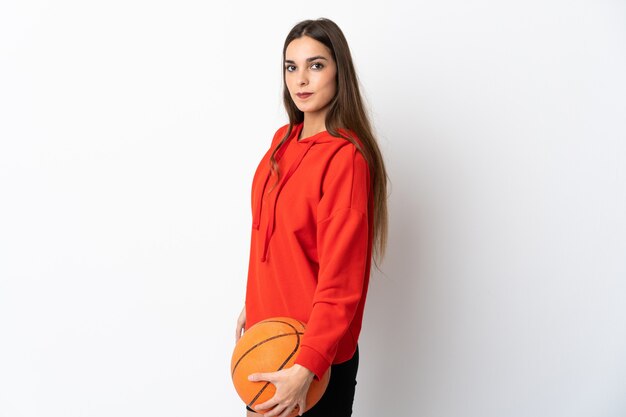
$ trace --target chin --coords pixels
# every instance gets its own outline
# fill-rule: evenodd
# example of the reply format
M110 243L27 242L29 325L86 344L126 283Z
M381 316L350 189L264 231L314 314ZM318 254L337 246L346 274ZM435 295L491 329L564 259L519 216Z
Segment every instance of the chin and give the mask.
M318 106L314 106L309 105L305 106L300 106L298 107L300 111L304 112L313 113L319 111L321 108Z

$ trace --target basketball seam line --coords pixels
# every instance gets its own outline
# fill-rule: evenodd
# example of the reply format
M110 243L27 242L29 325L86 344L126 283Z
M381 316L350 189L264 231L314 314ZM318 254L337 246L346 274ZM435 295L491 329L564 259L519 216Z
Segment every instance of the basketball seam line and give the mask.
M236 369L243 358L247 355L253 350L257 347L263 344L275 339L292 335L296 335L298 339L298 347L299 345L299 335L303 335L303 332L299 332L294 326L284 321L276 320L266 320L259 323L281 323L287 325L293 329L294 329L295 333L291 333L280 335L274 336L270 338L258 343L247 350L239 359L236 363L232 370L231 377L233 377ZM295 320L299 322L304 328L304 324L301 321Z
M289 323L281 321L269 321L272 322L276 322L288 325L290 327L293 329L297 338L296 346L292 352L280 366L277 371L282 370L289 360L294 356L298 349L300 344L300 335L303 333L298 332L294 326ZM257 394L248 405L248 407L252 408L252 406L258 399L267 388L270 384L269 380L259 391ZM248 351L247 354L253 348ZM237 364L240 362L238 360ZM274 339L278 337L274 337ZM259 343L262 344L263 342Z
M289 336L295 335L297 336L301 334L303 334L302 333L295 333L289 333L273 336L258 343L253 346L246 351L240 358L236 363L233 369L231 376L234 376L234 374L238 366L243 359L251 352L257 347L276 339Z

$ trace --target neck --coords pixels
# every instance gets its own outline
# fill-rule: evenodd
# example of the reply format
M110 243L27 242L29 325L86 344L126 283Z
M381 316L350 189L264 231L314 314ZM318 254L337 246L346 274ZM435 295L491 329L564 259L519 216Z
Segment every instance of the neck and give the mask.
M317 112L312 114L310 113L304 113L304 118L302 130L301 130L299 139L301 139L309 137L326 130L325 119L325 113Z

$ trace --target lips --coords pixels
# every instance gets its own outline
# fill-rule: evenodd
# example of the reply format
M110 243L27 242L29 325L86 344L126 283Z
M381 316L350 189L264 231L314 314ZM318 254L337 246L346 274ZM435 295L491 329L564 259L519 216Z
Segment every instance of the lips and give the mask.
M296 95L301 99L305 99L312 95L314 93L297 93Z

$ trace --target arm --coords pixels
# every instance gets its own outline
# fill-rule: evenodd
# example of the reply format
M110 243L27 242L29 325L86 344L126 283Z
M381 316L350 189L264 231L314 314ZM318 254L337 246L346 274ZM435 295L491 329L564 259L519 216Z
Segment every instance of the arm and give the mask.
M246 309L245 304L237 320L236 329L236 342L238 342L242 335L245 327L246 321Z
M296 363L304 366L313 371L319 379L324 374L336 355L338 344L348 331L363 295L366 270L368 264L369 230L368 215L370 191L369 168L362 154L352 145L346 145L336 154L329 165L323 186L323 195L318 206L317 242L319 261L318 281L311 313Z

